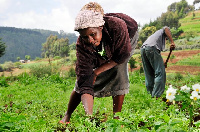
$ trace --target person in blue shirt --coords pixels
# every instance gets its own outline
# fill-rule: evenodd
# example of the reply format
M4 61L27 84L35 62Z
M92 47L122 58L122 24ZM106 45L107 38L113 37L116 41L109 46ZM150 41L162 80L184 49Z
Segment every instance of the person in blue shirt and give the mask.
M152 97L160 97L163 93L165 89L166 78L165 65L162 58L161 53L165 48L166 40L169 39L171 43L170 48L170 50L174 50L175 49L175 45L169 27L166 26L161 29L156 31L155 33L148 37L141 47L141 55L143 66L144 71L145 75L145 83L147 90L147 92L151 94Z

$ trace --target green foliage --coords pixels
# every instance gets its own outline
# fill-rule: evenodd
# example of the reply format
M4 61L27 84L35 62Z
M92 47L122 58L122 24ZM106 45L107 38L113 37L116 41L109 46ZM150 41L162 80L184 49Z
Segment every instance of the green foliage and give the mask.
M72 43L71 45L69 45L70 52L72 50L76 50L76 43Z
M178 14L179 18L183 18L185 15L186 14L190 11L193 10L193 6L189 6L186 0L181 0L181 1L176 3L176 13Z
M36 57L35 60L36 61L41 60L41 58L40 57Z
M60 56L56 56L52 59L56 60L57 59L61 59L61 57Z
M176 73L174 79L175 77L175 80L179 81L183 79L183 75L180 73Z
M156 27L152 26L151 27L147 27L140 31L139 34L139 41L141 41L141 43L145 43L144 42L148 37L154 33L155 33L156 29L157 31Z
M198 35L197 34L195 31L186 31L185 34L185 36L188 42L190 39L191 38L193 38Z
M137 63L135 58L131 57L129 61L130 67L132 72L132 69L137 67L136 64Z
M45 30L35 29L23 29L11 27L0 27L0 37L6 44L6 51L5 55L0 58L0 63L4 63L6 61L11 61L15 62L17 57L21 57L19 58L24 59L25 55L30 55L32 59L35 59L35 57L41 57L41 51L42 45L50 35L57 35L59 39L62 38L68 38L69 40L69 44L70 44L77 41L77 36L73 33L66 33L60 34L56 31Z
M174 27L170 29L172 36L174 40L178 39L181 34L182 32L183 34L183 30L181 29L175 29Z
M32 59L31 58L31 56L29 55L25 55L25 59L28 60Z
M150 22L151 23L145 25L145 27L150 26L156 26L158 30L164 26L168 26L168 27L177 29L182 25L179 23L179 19L185 17L185 14L186 16L188 12L193 10L193 6L188 5L188 4L185 0L181 0L183 1L172 3L172 4L168 6L168 8L167 12L160 14L162 15L155 20L156 21Z
M14 65L16 68L21 68L21 62L15 62Z
M12 70L14 67L14 63L13 63L10 61L6 62L3 64L3 69L6 71L12 71Z
M76 54L76 50L72 50L71 49L69 58L72 65L75 64L75 63L77 59Z
M192 57L193 58L188 58L178 61L177 65L185 65L196 66L200 66L200 61L199 63L200 55L200 54L198 54Z
M44 58L48 58L57 56L64 57L68 56L69 50L69 42L68 38L62 39L64 38L59 39L57 38L59 37L55 36L52 35L48 37L45 43L42 44L42 49L43 53L42 54Z
M142 83L142 85L145 81L144 73L141 73L140 70L137 70L137 71L130 73L129 74L129 81L130 83L135 84L140 83L138 84Z
M5 77L0 77L0 86L3 87L8 87L9 85Z
M154 21L150 21L150 23L145 25L144 26L142 29L143 30L147 27L155 26L157 30L163 28L161 27L167 26L171 28L172 35L174 39L178 39L181 33L183 33L183 31L187 31L184 29L192 30L196 30L194 31L200 30L196 28L200 25L198 24L200 19L195 20L191 23L187 25L183 24L182 25L183 21L184 20L179 20L181 19L188 15L192 10L193 12L194 7L188 4L186 0L182 0L179 2L175 2L168 6L168 8L167 12L162 13L160 17L159 17L155 20ZM139 39L139 44L145 40L147 40L143 37L146 36L141 34L140 38L144 38L144 40ZM196 22L197 20L198 22Z
M96 132L101 131L108 131L106 132L115 131L189 131L188 127L189 123L188 113L184 111L178 111L178 104L172 105L168 105L160 99L151 98L150 94L147 94L144 82L145 76L138 71L130 73L130 79L131 81L129 93L125 97L122 112L115 114L121 118L118 120L112 119L113 116L112 111L112 97L102 98L95 98L94 109L94 114L91 116L85 116L83 107L80 104L74 112L70 121L71 123L65 128L61 129L61 125L58 125L58 122L62 117L64 115L71 92L74 88L75 78L64 78L59 76L59 74L55 74L41 78L40 78L24 73L14 79L2 77L6 82L11 81L7 87L0 87L0 131L62 131L92 131ZM200 81L200 76L187 76L182 80L178 81L173 78L168 78L167 83L175 84L180 87L184 84L192 83ZM198 131L198 122L195 122L193 127L189 130Z
M58 69L59 67L55 65L34 65L30 67L30 73L35 76L39 78L40 78L52 75L58 73Z
M158 19L162 25L162 27L165 26L172 27L170 28L174 27L175 29L179 29L177 28L180 27L179 18L177 14L172 12L169 12L169 11L165 13L162 13L161 17L159 18Z
M185 17L181 19L180 18L180 23L182 23L179 29L181 29L185 32L189 32L193 31L197 33L200 33L200 25L199 23L200 19L199 21L200 13L197 9L197 11L191 12ZM193 13L195 13L195 19L193 19Z
M19 57L17 57L18 62L21 58Z
M5 53L6 46L4 42L1 41L1 37L0 39L0 57L4 55Z
M68 72L68 77L76 77L76 73L74 68L72 67L71 67Z

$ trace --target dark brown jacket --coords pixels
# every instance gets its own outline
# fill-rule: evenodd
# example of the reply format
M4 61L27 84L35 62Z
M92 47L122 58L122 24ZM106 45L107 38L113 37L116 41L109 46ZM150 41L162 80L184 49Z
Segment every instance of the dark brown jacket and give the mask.
M77 57L76 70L78 87L80 88L80 93L82 94L87 93L93 95L94 95L93 84L93 80L94 76L93 73L93 69L94 69L109 61L110 60L112 60L119 64L123 63L130 55L131 47L130 42L130 38L132 38L135 34L138 28L138 26L135 20L128 16L124 14L120 13L108 13L110 14L105 14L104 18L105 22L102 32L102 40L100 45L95 49L91 45L84 43L80 36L77 41L76 47L77 53L76 52ZM106 58L101 56L97 51L102 49L102 45L103 44L106 54Z

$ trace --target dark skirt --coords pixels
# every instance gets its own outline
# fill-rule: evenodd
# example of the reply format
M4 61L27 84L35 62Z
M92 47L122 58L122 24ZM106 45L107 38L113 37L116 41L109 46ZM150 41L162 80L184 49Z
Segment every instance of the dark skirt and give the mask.
M94 96L97 97L106 97L110 96L123 95L128 93L129 91L129 81L128 66L128 62L131 57L133 54L137 43L138 37L138 32L136 32L134 36L131 40L131 44L132 50L130 54L130 56L125 62L114 67L109 70L106 71L100 74L96 79L94 87ZM80 90L76 82L74 90L78 93L80 93Z

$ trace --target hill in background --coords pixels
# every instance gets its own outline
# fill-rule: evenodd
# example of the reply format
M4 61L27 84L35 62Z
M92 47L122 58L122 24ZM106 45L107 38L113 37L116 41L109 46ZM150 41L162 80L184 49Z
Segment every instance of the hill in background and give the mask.
M25 55L30 55L31 57L31 59L35 59L37 57L41 57L41 55L42 43L46 42L46 39L51 35L57 35L59 39L60 38L66 38L66 36L69 40L69 44L76 42L77 38L77 36L73 33L64 33L62 30L60 34L59 32L47 30L35 29L25 29L10 27L0 27L0 38L2 38L2 41L6 43L6 51L5 55L0 58L0 63L4 63L6 61L11 61L15 62L18 60L15 58L20 57L21 59L25 59Z
M196 11L188 13L188 15L184 18L179 20L180 24L181 22L181 27L178 27L181 29L185 32L189 32L193 31L197 33L200 33L200 10L196 10Z

